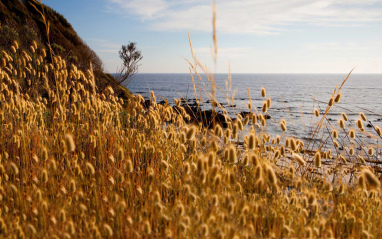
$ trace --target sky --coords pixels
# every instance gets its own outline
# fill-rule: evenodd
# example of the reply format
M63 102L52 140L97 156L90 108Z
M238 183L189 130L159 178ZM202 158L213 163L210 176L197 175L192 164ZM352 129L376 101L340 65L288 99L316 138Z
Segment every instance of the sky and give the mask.
M189 31L194 51L199 61L207 66L210 72L219 73L227 73L230 65L231 73L348 73L355 66L354 73L382 73L382 0L216 0L216 23L218 51L216 65L211 55L213 47L212 32L212 0L48 0L42 2L60 13L70 22L77 33L102 59L106 71L114 73L122 63L118 54L119 49L130 42L136 42L143 56L139 72L144 73L186 73L190 71L187 59L192 60L187 31Z

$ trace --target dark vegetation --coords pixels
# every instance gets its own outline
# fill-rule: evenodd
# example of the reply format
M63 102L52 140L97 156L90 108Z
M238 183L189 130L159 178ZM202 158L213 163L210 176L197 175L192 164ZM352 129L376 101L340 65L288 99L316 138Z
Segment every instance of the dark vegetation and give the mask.
M10 49L15 40L19 43L20 47L29 53L30 47L35 40L39 46L43 45L44 48L48 50L48 35L50 42L53 56L60 56L66 61L68 65L74 64L81 70L88 69L91 61L96 81L97 87L101 92L109 85L113 86L115 92L121 97L128 98L130 92L124 87L116 83L116 79L112 75L104 73L103 65L101 60L94 51L90 49L88 45L81 39L68 21L59 13L47 6L43 5L46 18L50 25L48 34L45 25L41 16L32 5L36 2L32 0L0 0L0 50Z
M139 64L143 57L140 51L136 48L137 43L133 42L129 42L129 44L127 45L122 45L120 52L119 50L119 55L123 63L121 68L117 70L117 74L115 76L116 80L116 84L128 85L133 79L133 76L138 72Z

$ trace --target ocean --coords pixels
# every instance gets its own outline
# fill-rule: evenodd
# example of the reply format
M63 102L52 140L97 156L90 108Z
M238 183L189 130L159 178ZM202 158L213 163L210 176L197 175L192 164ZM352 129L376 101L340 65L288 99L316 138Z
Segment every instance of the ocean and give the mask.
M286 120L289 133L301 139L311 139L311 130L318 118L313 114L313 108L319 109L323 113L336 86L340 87L347 74L231 74L232 90L236 91L234 99L234 108L225 107L234 119L237 113L249 111L245 104L249 103L248 88L250 93L252 104L260 113L263 99L261 95L261 87L265 88L267 93L266 98L271 97L272 105L268 112L273 118L267 121L267 131L273 134L283 134L278 123L282 118ZM350 120L346 123L348 127L357 129L355 122L359 117L359 112L363 112L373 125L382 127L382 74L351 74L341 90L342 95L341 101L333 106L327 116L328 127L323 129L323 133L331 131L333 127L339 128L337 122L341 117L341 112L345 112ZM133 80L127 87L133 94L140 94L148 100L150 90L154 91L158 102L165 98L172 105L177 98L194 99L194 90L190 74L151 74L141 73L135 75ZM197 85L196 89L198 98L202 95L204 108L210 110L211 106L208 95L211 91L205 75L201 75L203 83L194 74L193 76ZM226 83L228 79L228 74L215 74L214 78L217 86L222 89L216 89L216 99L225 106L227 106L226 91L227 93ZM358 133L359 138L363 143L378 144L377 140L364 134ZM376 135L372 127L366 127L368 123L364 121L365 131ZM319 140L324 136L320 135L316 138Z

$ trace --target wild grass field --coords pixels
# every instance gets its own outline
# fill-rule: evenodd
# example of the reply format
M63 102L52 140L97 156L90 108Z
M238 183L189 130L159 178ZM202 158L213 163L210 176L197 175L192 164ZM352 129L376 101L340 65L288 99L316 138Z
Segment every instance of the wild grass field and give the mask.
M273 101L267 97L265 89L249 93L248 104L249 115L232 119L227 116L227 129L217 124L187 123L192 116L187 113L187 106L179 99L163 104L157 104L155 93L151 91L151 104L147 108L141 95L132 96L127 100L118 98L110 86L101 92L97 88L91 64L87 71L78 70L75 65L69 65L59 56L49 55L49 51L33 42L28 50L21 49L15 41L9 49L1 50L0 90L0 237L6 238L382 238L382 214L380 176L380 163L375 146L365 145L356 138L363 133L380 140L382 130L376 126L365 131L366 116L362 113L355 125L350 124L345 113L338 119L338 125L329 125L325 114L341 100L341 86L335 88L324 113L312 108L316 115L312 138L322 130L330 128L330 133L318 143L309 143L294 137L288 130L288 114L282 119L275 119L284 133L272 138L267 131L267 117ZM261 94L264 99L261 112L251 103L250 94ZM191 71L199 76L197 57L189 61ZM215 108L228 112L214 98L214 91L209 94ZM228 78L226 92L229 102L234 99ZM208 76L208 84L214 85L213 76L204 69ZM334 151L324 147L329 143L336 145ZM194 88L196 97L199 89Z

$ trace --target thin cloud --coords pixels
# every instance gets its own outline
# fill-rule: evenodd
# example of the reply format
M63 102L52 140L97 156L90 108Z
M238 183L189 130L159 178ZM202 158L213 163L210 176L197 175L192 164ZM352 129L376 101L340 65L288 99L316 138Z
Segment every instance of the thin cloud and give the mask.
M292 27L297 24L317 25L331 27L359 27L371 22L382 21L382 4L377 0L364 0L360 1L350 0L290 0L286 1L266 0L243 0L239 1L225 0L216 1L217 17L217 27L220 32L227 33L242 33L263 35L270 34L278 34L285 31L285 26ZM200 0L193 1L187 0L180 1L170 0L108 0L112 7L122 13L139 18L141 21L145 22L150 29L155 30L174 31L187 29L206 32L211 31L211 1L207 0L204 1Z
M93 46L94 49L98 52L118 52L118 51L121 47L121 45L115 43L105 39L100 39L90 38L92 39L87 39Z
M220 47L218 50L218 56L221 57L227 57L229 58L240 57L248 55L249 52L253 51L253 49L248 47L234 47L224 48ZM198 48L194 48L193 50L197 57L211 57L212 52L212 48L204 47L200 47Z
M365 50L370 49L370 47L362 46L359 45L353 42L325 42L323 43L313 43L305 44L304 47L305 49L310 50L318 51L325 50L325 51L330 50L339 50L343 51L352 50Z

